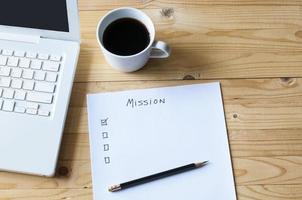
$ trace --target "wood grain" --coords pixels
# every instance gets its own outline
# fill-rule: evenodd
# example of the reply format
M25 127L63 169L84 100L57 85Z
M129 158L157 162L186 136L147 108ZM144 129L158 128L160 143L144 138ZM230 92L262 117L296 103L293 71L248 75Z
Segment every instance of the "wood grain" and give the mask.
M47 200L51 199L54 200L70 199L79 200L88 200L92 199L92 191L91 187L86 189L42 189L24 190L20 189L16 190L2 190L0 200L7 200L11 199L18 200L34 200L32 199ZM237 187L238 199L245 200L257 200L261 199L270 200L301 200L302 196L302 185L251 185L249 186L241 186Z
M3 189L11 189L9 190L18 189L72 189L70 188L77 189L84 189L92 187L91 178L91 172L90 163L89 159L84 161L59 161L57 169L57 173L54 178L42 177L12 173L0 172L0 188ZM1 194L1 189L0 193Z
M249 186L241 186L237 187L238 199L245 200L261 200L259 199L268 200L301 200L302 198L302 185L253 185Z
M302 156L281 156L279 157L257 157L237 158L233 158L233 163L235 176L237 185L249 185L260 184L260 185L269 183L270 184L302 184L302 174L300 173L302 169Z
M300 173L302 169L302 156L279 156L277 157L255 157L233 158L234 172L237 186L260 185L266 184L277 185L302 185L302 174ZM71 188L76 189L84 189L92 187L91 181L90 160L80 161L71 160L73 161L59 161L57 176L54 178L47 178L1 172L0 187L3 189L67 189Z
M134 74L126 74L115 71L106 63L96 41L95 30L99 20L107 11L81 11L82 45L81 54L76 78L76 82L97 81L148 80L178 80L187 75L191 75L196 79L246 78L281 77L302 77L302 14L300 6L256 6L252 5L238 6L227 6L204 5L192 7L172 7L173 11L168 17L162 14L164 8L147 8L143 9L154 21L157 32L157 39L167 41L172 46L172 55L170 59L163 59L151 60L145 68Z
M163 1L155 0L125 0L121 1L115 0L104 0L100 1L96 0L79 0L79 10L106 10L113 9L117 7L122 7L131 5L132 7L136 7L141 9L146 8L172 7L199 7L207 5L212 5L210 6L219 5L231 5L235 6L244 5L251 6L249 5L258 6L277 6L275 5L284 6L297 6L301 5L301 0L292 0L288 1L280 0L245 0L241 1L227 0L215 0L217 1L209 0L167 0Z
M296 130L233 130L229 131L229 137L232 155L234 157L240 157L261 156L265 157L290 155L295 156L302 156L302 132L301 128Z
M1 193L0 200L13 200L11 199L18 200L35 200L33 199L42 200L50 200L48 199L55 200L62 200L66 199L79 200L91 200L92 198L92 189L90 188L88 189L43 189L23 190L1 190Z

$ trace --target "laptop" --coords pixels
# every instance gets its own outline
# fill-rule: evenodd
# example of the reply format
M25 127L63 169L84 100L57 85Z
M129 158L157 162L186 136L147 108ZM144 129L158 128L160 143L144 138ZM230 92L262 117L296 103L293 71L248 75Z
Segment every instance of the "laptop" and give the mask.
M2 0L0 8L0 171L7 171L37 175L48 176L54 175L70 97L80 49L80 40L79 21L77 5L77 0L28 0L24 1L18 0Z

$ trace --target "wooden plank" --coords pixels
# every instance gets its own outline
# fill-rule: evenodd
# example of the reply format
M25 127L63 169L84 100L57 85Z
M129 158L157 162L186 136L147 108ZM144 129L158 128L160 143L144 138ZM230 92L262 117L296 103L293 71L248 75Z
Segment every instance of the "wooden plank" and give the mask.
M235 178L238 185L243 185L266 184L302 184L302 173L301 175L302 157L300 156L281 156L279 157L259 157L237 158L233 158L233 165L235 174Z
M261 156L265 157L276 156L281 156L292 155L298 156L302 155L302 132L301 128L296 130L232 130L228 132L229 136L231 152L232 152L232 157L240 157Z
M191 47L187 47L188 51L175 48L170 59L152 59L142 70L132 73L123 73L113 69L109 65L104 59L102 53L98 50L81 50L79 62L75 79L75 82L111 81L124 81L147 80L182 80L188 75L195 79L212 79L235 78L257 78L280 77L302 77L302 52L293 52L289 54L272 52L268 53L257 53L257 51L245 53L239 50L236 52L226 50L214 53L208 52L201 52L199 49L192 53Z
M69 199L80 200L92 200L92 191L91 187L86 189L44 189L14 190L0 190L1 194L0 200L8 199L23 200L31 200L33 199L46 200L50 199L55 200ZM274 200L289 200L287 199L296 200L300 200L302 197L302 185L251 185L249 186L241 186L237 187L238 200L253 200L257 199Z
M66 199L79 200L91 200L92 198L92 191L91 187L86 189L38 189L18 190L0 190L0 200L8 200L12 199L17 200L31 200L35 199L42 200L62 200Z
M283 6L296 5L298 6L302 4L301 0L293 0L289 1L279 0L264 0L266 1L258 0L246 0L242 1L226 0L188 0L184 1L180 0L169 0L163 1L155 0L149 1L151 0L125 0L121 1L117 0L104 0L100 1L96 0L79 0L79 10L102 10L113 9L117 7L122 7L131 5L132 7L143 8L147 8L170 7L197 7L208 5L232 5L236 6L241 5L250 5L267 6L278 5Z
M228 129L232 130L279 129L302 129L302 86L300 78L295 79L260 79L244 80L221 80L222 90L225 108ZM75 84L65 130L66 132L87 133L88 131L86 104L86 94L89 93L103 92L143 88L147 88L174 85L179 85L205 82L203 81L153 81L147 82L107 82L103 83Z
M19 189L67 189L74 188L81 189L92 188L91 177L90 161L86 160L87 161L59 161L56 176L51 178L45 177L33 176L21 174L2 172L0 172L0 188L3 189L12 189L10 190Z
M270 50L279 50L278 53L290 48L294 51L301 51L301 20L302 16L299 6L272 6L268 7L254 6L209 6L205 6L189 8L185 7L173 8L169 15L165 15L164 10L160 8L150 9L142 9L152 20L155 26L158 39L168 40L169 44L174 44L178 47L190 46L195 48L190 50L197 50L198 48L204 52L218 50L222 51L226 49L236 51L250 52L247 50L257 50L260 52L270 52ZM95 40L96 38L96 27L99 21L108 11L80 11L80 17L83 49L98 49L98 45Z
M278 157L257 157L233 158L235 178L238 186L259 185L268 184L272 185L293 184L297 184L302 185L302 156L282 156ZM0 189L60 189L75 188L80 189L92 187L91 182L90 161L60 161L58 167L58 172L56 178L46 178L10 173L0 172Z
M88 133L82 134L74 133L68 134L70 133L64 133L60 151L59 158L61 160L73 160L77 161L90 160L90 150Z
M23 200L31 200L33 199L46 200L50 199L55 200L69 199L80 200L92 200L92 191L91 187L86 189L45 189L11 190L0 190L1 194L0 200L8 199ZM296 200L302 200L302 185L251 185L249 186L241 186L237 187L238 200L253 200L257 199L274 200L289 200L287 199Z
M298 156L302 155L302 129L298 130L234 130L229 131L230 146L233 158L242 157L260 156L261 157L284 156L289 155L294 156ZM90 153L88 133L82 134L72 133L68 134L64 134L60 155L60 160L90 160Z
M145 68L135 73L127 74L114 71L105 61L96 41L95 30L99 19L104 15L106 11L81 11L82 46L79 64L76 76L76 82L97 81L147 80L170 80L181 79L186 75L191 75L197 79L276 77L302 77L302 34L301 30L302 24L302 14L299 6L272 6L268 7L256 6L211 6L191 7L175 7L170 17L160 14L164 11L160 8L150 9L143 9L154 21L157 31L157 39L166 41L172 46L172 55L169 59L159 60L151 60Z
M241 200L261 200L259 199L268 200L301 200L302 198L302 185L252 185L250 186L241 186L237 187L238 199Z

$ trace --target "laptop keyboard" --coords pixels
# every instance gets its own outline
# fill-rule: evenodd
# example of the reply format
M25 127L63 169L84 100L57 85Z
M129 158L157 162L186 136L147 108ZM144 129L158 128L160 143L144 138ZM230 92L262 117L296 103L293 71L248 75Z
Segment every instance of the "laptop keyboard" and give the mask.
M51 116L56 88L60 70L62 58L62 55L53 55L41 53L7 50L0 50L0 112L12 112L30 115L35 115L43 117L47 117Z

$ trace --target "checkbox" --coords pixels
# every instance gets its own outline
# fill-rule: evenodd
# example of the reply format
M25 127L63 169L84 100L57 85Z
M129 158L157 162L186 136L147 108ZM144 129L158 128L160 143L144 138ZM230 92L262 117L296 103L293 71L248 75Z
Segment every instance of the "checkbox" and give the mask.
M109 138L108 132L102 132L102 135L103 139Z
M109 164L110 162L110 157L105 157L104 160L105 160L105 164Z
M101 126L107 126L108 125L107 120L108 122L108 118L104 119L102 119L101 122Z
M104 151L109 151L109 144L104 144Z

